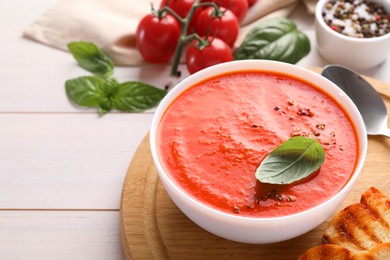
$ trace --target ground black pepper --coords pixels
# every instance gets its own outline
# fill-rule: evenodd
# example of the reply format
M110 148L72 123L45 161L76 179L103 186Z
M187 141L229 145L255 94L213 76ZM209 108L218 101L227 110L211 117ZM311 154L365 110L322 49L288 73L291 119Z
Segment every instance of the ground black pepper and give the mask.
M314 136L319 136L320 134L320 132L316 130L314 130L313 133Z
M300 115L302 115L312 117L314 116L314 112L313 112L309 109L308 108L304 108L300 107L301 108L298 108L297 114Z
M317 123L319 124L316 124L316 128L320 130L324 130L325 128L325 124L321 123Z

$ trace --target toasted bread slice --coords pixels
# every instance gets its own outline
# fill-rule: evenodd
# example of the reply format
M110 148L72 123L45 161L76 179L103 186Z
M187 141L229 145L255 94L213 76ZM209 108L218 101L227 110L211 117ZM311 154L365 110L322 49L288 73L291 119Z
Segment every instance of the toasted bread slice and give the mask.
M376 245L376 246L368 251L363 251L354 255L351 260L389 260L390 258L390 243L383 243Z
M349 260L353 257L353 253L349 250L341 246L332 244L323 244L318 246L311 248L301 255L298 259L299 260Z
M362 251L367 251L379 244L387 242L390 242L390 199L380 192L377 188L372 187L362 194L360 203L353 204L347 207L335 215L330 221L324 232L323 238L325 243L336 244L342 246L356 254Z
M340 245L330 244L323 244L312 248L308 250L299 257L298 260L386 260L390 259L390 243L380 243L371 249L367 251L362 251L356 254L354 254L349 250Z

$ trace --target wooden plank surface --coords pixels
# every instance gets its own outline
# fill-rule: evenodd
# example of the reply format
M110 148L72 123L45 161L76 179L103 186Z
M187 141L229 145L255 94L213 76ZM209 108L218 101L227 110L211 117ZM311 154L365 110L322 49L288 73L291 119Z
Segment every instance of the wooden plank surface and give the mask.
M223 239L209 233L199 227L186 217L174 204L166 192L159 179L151 157L148 136L146 136L137 151L129 167L123 189L121 207L121 237L126 259L258 259L294 259L311 247L320 244L323 231L326 226L326 222L306 234L288 241L266 245L254 245L238 243ZM382 136L369 136L368 152L364 168L347 199L342 204L339 209L343 208L350 204L359 202L361 194L368 188L372 186L376 187L390 197L390 180L387 175L390 164L390 139ZM390 86L375 80L369 79L383 95L387 107L390 111Z
M121 190L128 165L140 142L150 127L152 114L108 114L100 118L96 113L78 114L42 114L38 113L30 114L0 114L0 205L0 209L119 209Z
M102 211L98 212L94 211L0 211L0 259L9 260L40 259L63 260L95 260L100 259L119 260L123 259L123 255L120 245L119 215L118 211Z

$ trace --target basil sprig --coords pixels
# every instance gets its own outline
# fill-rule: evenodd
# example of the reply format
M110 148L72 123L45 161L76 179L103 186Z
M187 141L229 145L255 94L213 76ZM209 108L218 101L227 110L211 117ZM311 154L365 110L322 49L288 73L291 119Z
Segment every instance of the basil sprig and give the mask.
M272 18L262 20L249 31L240 47L235 51L234 56L236 60L249 59L263 59L280 61L294 64L307 55L310 51L310 40L305 34L298 30L296 24L284 17Z
M319 169L325 160L325 155L323 147L314 139L301 136L292 137L273 150L260 164L256 171L256 177L261 183L280 184L289 184L304 179Z
M68 48L80 66L95 75L92 76L85 76L65 81L65 87L67 96L74 104L85 107L99 108L99 114L104 114L114 109L126 112L140 112L155 106L166 95L166 91L145 83L134 81L119 83L113 76L114 68L113 61L93 43L87 42L72 42L68 44Z

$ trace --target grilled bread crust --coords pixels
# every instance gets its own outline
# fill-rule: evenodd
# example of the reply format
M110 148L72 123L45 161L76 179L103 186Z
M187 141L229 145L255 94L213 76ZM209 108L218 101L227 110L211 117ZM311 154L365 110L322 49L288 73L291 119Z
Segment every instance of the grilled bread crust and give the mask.
M308 250L297 259L300 260L390 260L390 243L381 243L366 251L362 251L356 254L352 253L351 251L347 249L342 246L333 244L323 244L312 248Z
M376 245L376 246L368 251L363 251L357 254L355 254L351 260L389 260L390 258L390 243L383 243Z
M390 242L390 199L380 192L377 188L372 187L363 193L360 203L353 204L347 207L335 215L330 221L324 232L323 239L325 243L336 244L342 246L347 249L356 254L362 251L367 251L381 243Z
M353 256L352 252L351 252L347 249L341 246L332 244L324 244L311 248L301 255L298 259L299 260L350 260Z

